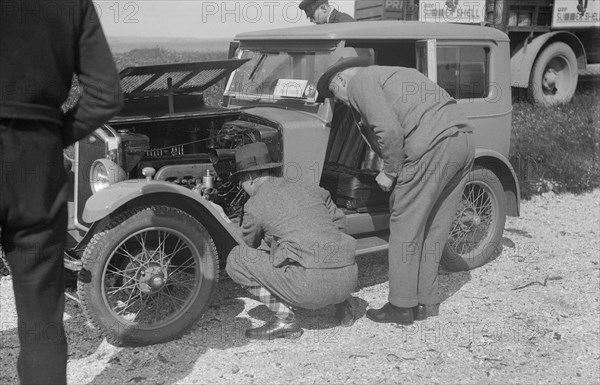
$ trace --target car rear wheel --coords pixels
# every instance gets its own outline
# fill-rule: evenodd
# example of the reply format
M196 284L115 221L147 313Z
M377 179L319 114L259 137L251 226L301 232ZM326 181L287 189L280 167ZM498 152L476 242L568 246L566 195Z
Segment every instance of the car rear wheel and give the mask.
M182 335L194 324L211 302L218 280L218 257L214 242L207 231L197 220L180 210L163 206L150 206L129 211L119 216L106 228L94 236L87 247L82 258L83 267L78 284L78 292L84 312L89 320L100 329L111 343L121 346L142 346L170 341Z
M489 170L477 166L469 175L458 210L452 225L441 263L448 271L458 271L469 270L482 265L497 256L501 248L501 242L506 216L506 202L502 185L497 176Z

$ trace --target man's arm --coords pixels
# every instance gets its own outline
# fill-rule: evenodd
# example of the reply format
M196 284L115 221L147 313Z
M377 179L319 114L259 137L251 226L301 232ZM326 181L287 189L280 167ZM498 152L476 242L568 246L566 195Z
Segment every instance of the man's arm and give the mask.
M75 70L82 90L82 95L77 105L65 115L63 124L67 136L65 145L70 144L85 137L107 121L119 111L123 102L118 73L110 50L94 7L90 1L85 0L82 6L82 15L78 45L79 52L76 56Z
M257 217L253 212L252 208L245 206L243 220L241 226L242 236L247 245L253 248L258 248L260 245L263 238L264 234L263 228L259 221Z
M345 232L346 224L346 217L342 210L339 209L332 200L329 192L324 189L319 187L319 191L328 210L330 215L333 222L340 231Z
M367 68L358 73L350 82L348 92L348 96L353 107L358 110L367 126L372 128L377 137L381 149L384 166L383 170L390 178L396 178L404 160L404 132L398 119L383 90L381 83L377 74L373 69Z

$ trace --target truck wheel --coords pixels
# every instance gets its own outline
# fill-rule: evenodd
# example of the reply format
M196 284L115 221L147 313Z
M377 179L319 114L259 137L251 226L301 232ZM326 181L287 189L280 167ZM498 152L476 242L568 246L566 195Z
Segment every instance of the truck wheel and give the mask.
M528 90L528 96L529 100L538 105L547 107L566 103L571 100L576 90L578 78L578 72L577 59L571 47L565 43L561 42L556 42L549 45L538 55L531 72Z
M469 175L458 210L452 225L441 263L448 271L458 271L469 270L482 265L496 256L500 250L501 241L506 217L506 202L502 185L497 176L489 170L477 166Z
M86 248L82 259L83 265L78 284L78 293L86 317L105 334L110 343L120 346L143 346L170 341L182 335L195 323L210 303L218 282L218 257L215 245L207 230L196 220L181 210L163 206L148 206L129 211L119 216L104 229L94 236Z

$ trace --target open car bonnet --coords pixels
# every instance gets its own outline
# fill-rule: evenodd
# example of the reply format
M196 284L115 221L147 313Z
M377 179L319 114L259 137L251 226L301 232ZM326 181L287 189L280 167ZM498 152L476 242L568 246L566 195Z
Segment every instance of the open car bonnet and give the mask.
M136 67L129 67L120 72L120 82L126 101L139 98L167 96L171 93L178 94L200 93L230 74L248 60L229 59L225 60L157 65Z
M120 72L120 82L124 97L124 106L116 119L129 118L143 116L171 116L175 114L185 114L196 113L205 108L205 105L202 92L226 77L247 61L238 59L222 60L133 67L128 67Z

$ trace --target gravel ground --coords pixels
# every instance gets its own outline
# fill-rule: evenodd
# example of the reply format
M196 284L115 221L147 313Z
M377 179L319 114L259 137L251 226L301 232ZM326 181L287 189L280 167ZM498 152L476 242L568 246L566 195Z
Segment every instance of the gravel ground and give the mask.
M585 384L600 383L600 256L600 189L584 195L542 195L522 203L521 218L508 218L500 257L471 272L456 273L440 272L442 302L439 315L409 327L375 324L363 317L367 307L379 307L386 302L388 286L386 252L360 258L360 287L352 299L360 317L352 328L338 328L331 320L333 308L298 314L305 333L301 339L292 341L253 342L244 337L244 329L267 319L269 313L264 306L245 297L245 292L228 279L222 283L217 300L192 331L179 340L160 345L141 348L118 348L109 344L87 324L76 301L68 299L65 316L70 348L68 375L70 384L162 384L365 383L544 383ZM5 276L0 282L0 383L16 383L15 363L18 351L11 279Z

